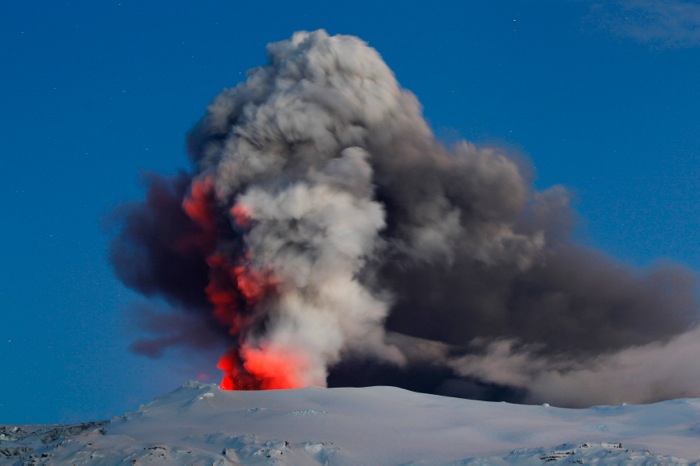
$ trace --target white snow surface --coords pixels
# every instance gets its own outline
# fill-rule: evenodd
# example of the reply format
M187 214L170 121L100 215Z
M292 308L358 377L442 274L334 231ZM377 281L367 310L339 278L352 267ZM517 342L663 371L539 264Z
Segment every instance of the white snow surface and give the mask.
M65 426L0 426L0 464L98 464L301 465L412 465L591 464L700 464L700 399L681 399L646 405L602 406L585 409L564 409L548 406L533 406L475 401L415 393L392 387L351 388L313 388L266 391L221 391L216 385L188 382L177 390L140 407L137 411L107 421Z

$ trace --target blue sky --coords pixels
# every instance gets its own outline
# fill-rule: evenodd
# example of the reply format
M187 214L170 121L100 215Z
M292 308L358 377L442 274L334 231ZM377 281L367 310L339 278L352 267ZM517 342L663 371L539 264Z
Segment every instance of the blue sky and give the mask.
M50 2L7 0L0 7L0 135L3 167L1 180L3 230L0 299L0 423L68 422L115 416L198 375L191 364L179 364L175 357L155 362L127 351L136 329L126 312L137 299L114 278L106 256L110 239L110 214L117 205L141 198L140 175L149 171L171 174L187 166L184 137L216 93L243 80L246 70L265 63L265 44L288 38L295 30L324 28L330 33L356 34L380 52L403 86L417 95L436 134L448 142L463 138L480 143L505 145L533 160L539 189L561 183L573 191L580 218L579 239L635 266L645 267L659 260L672 260L700 272L700 54L700 2L624 0L607 2L546 0L435 2L221 1L156 3L131 0Z

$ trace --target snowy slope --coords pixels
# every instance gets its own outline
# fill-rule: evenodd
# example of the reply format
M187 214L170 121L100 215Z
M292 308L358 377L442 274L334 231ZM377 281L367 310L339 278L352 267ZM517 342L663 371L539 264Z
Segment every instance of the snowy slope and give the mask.
M604 407L577 410L483 402L419 394L391 387L281 390L256 392L222 391L215 386L190 382L173 392L140 407L137 411L107 422L62 426L0 426L0 464L261 464L399 465L404 464L511 464L575 463L620 464L695 464L686 459L700 459L700 399L676 400L649 405Z

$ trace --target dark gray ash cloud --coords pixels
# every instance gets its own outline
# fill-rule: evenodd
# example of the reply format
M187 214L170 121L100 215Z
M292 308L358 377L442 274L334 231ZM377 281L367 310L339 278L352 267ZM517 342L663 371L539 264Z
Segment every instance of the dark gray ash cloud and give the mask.
M267 45L268 64L250 71L246 80L216 97L189 136L192 170L174 179L151 178L146 201L126 208L122 230L113 242L112 255L117 276L128 286L145 295L162 297L188 319L172 320L166 333L149 326L154 338L136 343L135 350L155 356L172 344L198 349L204 336L236 348L243 367L255 371L244 362L268 350L293 354L302 362L293 377L305 384L357 385L392 384L425 391L479 398L539 402L544 400L570 406L617 401L623 392L630 403L680 396L700 396L700 363L673 355L694 354L698 306L695 277L681 266L660 264L647 271L635 269L572 241L573 213L566 188L559 186L538 193L531 182L532 167L500 148L479 146L463 141L448 147L436 140L414 95L401 87L378 53L356 37L315 32L298 32L289 40ZM274 276L274 290L252 302L240 281L212 266L214 254L223 263L237 264ZM233 332L212 315L212 300L227 298L242 310L242 330ZM225 287L238 287L239 295L214 298ZM655 365L672 360L682 361L659 370ZM194 213L193 200L201 200L201 210Z

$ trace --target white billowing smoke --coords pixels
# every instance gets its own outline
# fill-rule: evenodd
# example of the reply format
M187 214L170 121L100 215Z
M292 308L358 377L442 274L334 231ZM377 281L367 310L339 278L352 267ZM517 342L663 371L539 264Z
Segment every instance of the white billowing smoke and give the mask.
M638 354L666 354L693 341L687 333L699 315L694 276L674 265L641 273L570 241L572 215L567 191L562 186L536 193L526 163L495 147L480 147L464 141L447 148L434 138L415 96L402 88L376 51L357 38L299 31L289 40L267 45L268 64L250 71L245 82L218 95L188 139L194 172L169 181L153 179L146 202L132 207L112 248L116 273L128 285L146 295L162 295L177 311L201 316L201 325L157 330L157 317L148 320L156 338L136 343L135 349L156 356L166 346L205 347L204 342L223 341L231 348L220 363L228 388L278 388L283 386L393 384L419 389L456 395L534 401L544 398L566 404L605 401L604 390L592 390L580 380L619 379L619 388L640 377L627 362L655 360ZM679 393L659 380L642 377L648 387L631 400L648 401ZM700 395L700 385L680 372L665 379L682 379L683 393ZM547 387L562 387L561 397L552 396Z
M253 185L237 198L237 204L248 212L252 226L245 236L246 244L252 254L252 266L257 269L271 269L278 283L276 296L262 304L268 308L263 311L272 318L265 333L247 342L257 348L263 347L278 353L303 353L307 363L299 376L303 385L325 385L328 366L338 361L342 350L350 350L397 362L403 360L398 350L385 344L383 326L389 307L387 300L365 289L358 279L367 259L377 247L378 233L384 226L384 210L378 202L372 200L371 169L366 160L367 154L360 148L348 148L318 171L312 171L300 181L282 184L266 190Z

